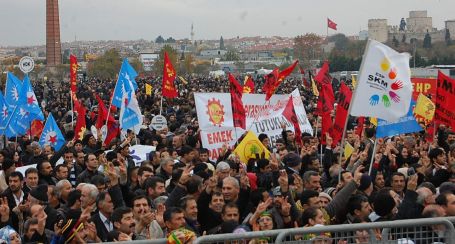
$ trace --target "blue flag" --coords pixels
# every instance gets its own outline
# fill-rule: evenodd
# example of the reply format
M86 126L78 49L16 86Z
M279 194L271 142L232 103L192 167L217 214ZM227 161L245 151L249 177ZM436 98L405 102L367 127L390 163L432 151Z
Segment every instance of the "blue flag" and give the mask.
M51 113L50 113L44 126L43 131L40 138L39 143L42 147L46 145L49 145L53 147L57 151L61 149L65 142L63 135Z
M117 108L121 108L122 104L122 101L124 93L127 93L129 98L131 98L131 93L137 90L138 86L135 80L136 76L137 78L137 73L134 69L129 63L126 57L123 61L118 77L117 83L115 87L113 96L112 101L112 105L116 106Z
M23 109L28 112L28 119L30 123L33 120L44 120L44 116L41 110L38 102L36 97L29 79L27 75L26 75L23 82L23 86L20 94L18 104L20 104Z
M2 93L0 93L0 106L1 110L0 117L0 135L4 134L7 122L8 122L9 115L10 115L12 111L7 104L4 97Z
M396 122L389 122L384 120L378 119L378 125L376 131L376 138L380 138L402 134L409 133L417 132L423 130L423 129L418 123L415 118L413 114L413 109L415 105L415 101L411 101L411 104L408 112L406 116L402 117Z
M27 131L30 126L31 120L29 120L29 114L23 107L23 105L18 105L12 112L8 117L5 125L6 127L5 131L5 135L9 138L22 135L25 135Z
M10 109L14 109L14 108L17 103L19 99L20 93L22 89L22 83L20 79L16 77L13 73L9 72L7 74L7 79L5 89L5 100Z

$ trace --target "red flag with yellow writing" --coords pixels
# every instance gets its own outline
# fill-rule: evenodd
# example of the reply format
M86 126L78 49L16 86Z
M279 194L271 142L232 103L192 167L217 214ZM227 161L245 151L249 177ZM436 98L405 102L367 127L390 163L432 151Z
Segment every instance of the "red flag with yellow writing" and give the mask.
M75 138L77 140L82 140L84 136L84 134L86 130L86 109L83 104L79 104L76 111L77 113L77 117L75 129L74 128Z
M249 94L254 92L254 88L255 88L254 82L251 76L249 74L246 78L246 82L244 84L243 89L243 93L245 93Z
M167 52L164 52L164 61L162 91L162 95L165 97L172 98L176 98L178 95L174 83L176 76L176 72L168 56Z
M72 93L76 93L77 91L77 71L78 65L76 56L72 55L70 55L70 84Z

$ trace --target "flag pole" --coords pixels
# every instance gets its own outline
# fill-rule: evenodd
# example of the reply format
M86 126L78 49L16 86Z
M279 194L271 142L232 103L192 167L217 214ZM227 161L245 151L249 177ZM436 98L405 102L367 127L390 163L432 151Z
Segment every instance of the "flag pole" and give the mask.
M328 18L327 16L326 23L326 34L327 32L326 36L327 40L329 35L328 34L328 28L329 30L328 23Z
M376 152L377 142L378 141L376 137L375 140L373 148L372 157L370 161L369 172L368 170L368 175L371 176L372 167L375 157Z
M73 97L73 92L74 91L70 90L71 104L71 112L72 110L71 116L72 120L71 122L72 128L74 131L74 112Z
M163 99L163 96L161 96L160 103L160 115L162 115Z

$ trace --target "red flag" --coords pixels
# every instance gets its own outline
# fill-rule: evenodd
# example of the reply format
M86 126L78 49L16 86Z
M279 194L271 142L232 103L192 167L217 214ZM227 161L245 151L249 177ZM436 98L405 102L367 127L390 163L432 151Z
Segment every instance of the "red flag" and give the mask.
M267 102L270 98L275 92L278 87L285 78L291 74L295 67L298 63L297 59L292 65L280 72L278 68L276 68L269 74L265 77L266 81L264 85L263 89L266 93L266 100Z
M322 116L326 113L330 113L334 108L333 105L335 101L333 90L331 82L332 78L329 73L329 66L327 60L323 65L319 72L315 77L315 79L321 87L321 88L317 105L317 109L316 113Z
M98 114L96 122L96 128L101 129L105 122L108 114L108 111L102 99L100 98L98 94L95 95L98 102ZM109 121L115 121L111 114L109 117Z
M340 91L338 101L335 120L332 131L333 145L335 145L341 140L344 129L345 124L348 117L348 111L350 103L352 96L352 91L343 83L341 83Z
M328 28L330 28L334 30L337 30L337 24L328 18L327 19L327 24Z
M365 117L358 117L357 119L357 123L356 134L360 136L358 137L362 137L363 130L365 121Z
M77 91L77 69L78 65L77 63L77 59L74 55L70 55L70 83L71 91L74 93L78 92Z
M248 94L254 92L254 88L255 88L254 82L251 76L248 76L247 80L244 85L243 88L243 93L247 93Z
M296 143L301 146L303 145L302 140L302 134L300 126L298 122L298 119L294 108L293 99L292 95L291 95L288 101L284 110L283 111L283 115L289 122L293 124L295 132Z
M326 113L321 115L321 143L322 145L326 145L326 133L328 133L330 134L332 129L333 123L332 118L330 113Z
M28 133L32 138L37 137L39 138L40 137L42 132L44 128L44 125L42 121L37 120L33 120L31 124L30 130L29 128L27 135Z
M108 123L108 128L107 137L105 138L104 145L109 145L113 139L117 137L120 133L119 126L118 122L109 120Z
M165 97L171 98L175 98L178 96L177 91L174 84L174 81L176 77L176 72L172 64L169 59L167 52L165 52L164 55L164 61L162 91L162 95Z
M75 132L75 137L76 141L78 139L82 140L84 136L84 134L86 130L86 108L81 104L79 104L77 111L77 117L76 124L74 132Z
M245 111L242 100L243 89L242 87L236 79L230 72L228 76L230 83L230 90L232 107L233 115L234 127L238 127L241 128L246 129L246 116Z
M436 107L435 112L434 121L438 123L444 124L451 127L451 128L455 128L455 106L453 106L453 101L455 101L455 94L454 90L455 84L455 80L447 76L440 71L438 71L438 76L436 96Z

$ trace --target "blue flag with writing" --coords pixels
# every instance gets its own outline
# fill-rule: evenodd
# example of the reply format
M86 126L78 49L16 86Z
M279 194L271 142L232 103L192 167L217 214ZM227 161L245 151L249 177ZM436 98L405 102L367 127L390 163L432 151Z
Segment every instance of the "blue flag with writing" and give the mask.
M135 80L138 74L137 73L134 69L129 63L126 57L123 61L118 77L117 83L115 87L113 96L112 101L112 105L116 106L117 108L121 108L122 104L122 100L125 92L126 94L127 92L127 97L131 98L131 93L137 90L138 88L137 82Z
M3 135L5 131L6 125L8 121L9 116L12 111L7 104L4 97L2 93L0 93L0 107L1 111L0 116L0 135Z
M65 142L63 135L51 113L50 113L47 119L40 138L39 143L42 147L46 145L50 145L52 147L57 151L61 149Z
M18 78L12 73L8 71L7 75L7 79L5 89L5 100L7 104L7 105L10 109L14 109L14 108L18 102L21 90L22 90L22 81Z
M397 121L393 122L389 122L384 120L378 119L378 125L376 131L376 138L380 138L397 135L401 134L417 132L423 130L423 129L418 123L415 118L413 114L413 109L415 105L415 101L411 101L411 104L408 112L406 116L402 117Z

